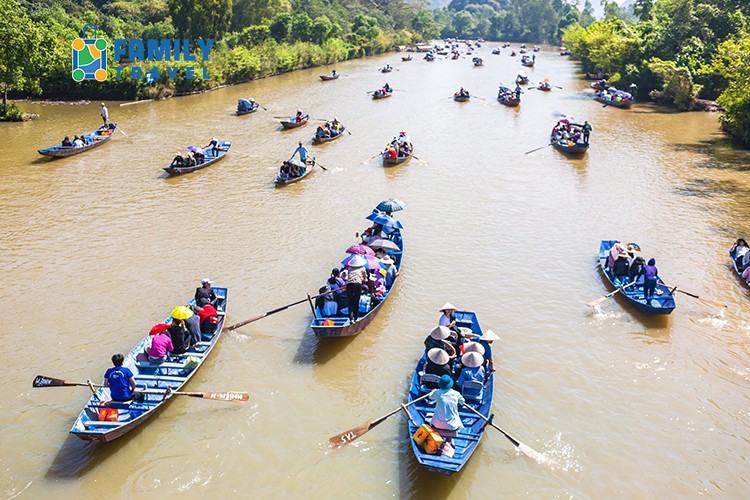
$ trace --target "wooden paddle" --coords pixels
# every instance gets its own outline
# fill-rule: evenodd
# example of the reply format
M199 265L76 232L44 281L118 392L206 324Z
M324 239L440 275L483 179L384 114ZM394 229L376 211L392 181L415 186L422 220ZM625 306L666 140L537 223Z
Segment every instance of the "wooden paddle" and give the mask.
M729 307L726 304L708 299L699 296L699 295L688 292L677 287L673 288L663 283L659 283L659 284L672 289L672 294L676 291L697 299L710 305L721 308L725 308Z
M382 155L382 153L377 153L379 154L374 155L367 159L362 161L361 164L364 164L368 162L377 157Z
M325 171L329 170L328 169L318 162L317 162L314 157L311 164L316 165L323 169Z
M144 389L135 391L147 394L169 394L202 398L230 402L246 402L250 399L247 392L235 392L231 391L219 392L188 392L165 390ZM94 384L89 381L87 383L71 382L51 377L38 375L34 379L33 384L33 388L62 387L78 386L91 388L98 387L102 387L102 385Z
M226 328L231 331L246 325L264 318L275 313L280 312L293 306L301 304L308 301L308 297L304 299L300 300L278 308L272 310L244 321L232 325ZM325 292L311 297L309 298L313 299L321 296L331 292Z
M357 439L384 421L391 416L401 411L407 407L430 396L435 391L432 391L404 405L404 403L396 409L374 420L366 422L362 424L330 438L329 441L330 446L334 448L338 448L347 444Z
M519 441L491 421L481 413L476 410L469 405L464 406L480 417L491 426L502 433L517 449L540 464L548 465L548 466L552 464L551 460L545 455L534 450L530 447Z
M617 288L615 291L611 292L604 296L591 302L587 303L587 306L592 307L597 306L613 296L626 288L627 288L636 284L636 281L634 281L625 286Z
M122 135L124 135L129 138L129 137L122 129L118 127L118 130L124 134Z
M264 111L268 111L268 109L267 108L263 106L258 104L258 106L264 110Z
M544 146L528 151L524 154L529 154L540 150L550 146L553 144L551 143Z

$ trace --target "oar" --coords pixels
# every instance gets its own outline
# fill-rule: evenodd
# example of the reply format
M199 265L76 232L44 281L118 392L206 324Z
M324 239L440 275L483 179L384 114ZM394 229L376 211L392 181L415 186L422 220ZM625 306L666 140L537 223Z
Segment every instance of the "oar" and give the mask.
M562 87L555 85L553 85L551 86L559 89L563 89Z
M364 164L368 162L377 157L382 155L382 153L378 153L361 162L361 164Z
M124 135L129 138L129 136L120 128L117 129Z
M258 104L258 106L264 110L264 111L268 111L268 109L267 108L263 106Z
M223 391L225 392L185 392L168 390L164 391L149 389L135 391L148 394L168 394L179 395L231 402L247 402L249 398L248 392ZM51 377L38 375L34 378L33 385L34 388L59 387L82 386L80 387L102 387L102 385L90 383L71 382Z
M288 119L291 117L287 116L275 116L272 118L279 119Z
M373 94L377 91L369 91L367 92L368 96L369 94Z
M729 307L726 304L701 297L699 295L688 292L677 287L675 287L671 290L673 294L676 291L697 299L708 304L721 308L725 308ZM660 284L669 288L673 288L665 284L661 283Z
M272 310L244 321L232 325L226 328L231 331L246 325L253 322L257 321L275 313L280 312L291 307L309 301L306 297L305 299L300 300L278 308ZM331 292L326 292L310 297L312 299L316 298L322 295L325 295Z
M334 436L329 439L329 443L331 447L336 448L346 445L360 437L384 421L391 416L401 411L407 407L430 396L435 391L432 391L404 405L404 403L396 409L374 420L366 422L358 426L348 430L338 435Z
M485 101L486 99L483 98L478 96L470 96L473 98Z
M615 291L611 292L604 296L591 302L587 303L587 306L592 307L597 306L613 296L624 289L634 285L636 282L635 280L627 285L617 288Z
M552 145L551 143L544 146L528 151L524 154L529 154L540 150L550 146Z
M312 161L313 165L316 165L323 169L325 171L329 170L328 169L318 162L317 162L314 157Z
M491 426L502 433L517 449L540 464L551 465L551 460L545 455L534 450L530 447L519 441L495 424L482 414L467 404L463 407L467 408L480 417Z

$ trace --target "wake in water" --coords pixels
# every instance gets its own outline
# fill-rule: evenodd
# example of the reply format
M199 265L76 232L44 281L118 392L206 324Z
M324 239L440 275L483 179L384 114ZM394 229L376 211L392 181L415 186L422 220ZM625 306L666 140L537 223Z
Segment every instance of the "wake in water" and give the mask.
M702 318L696 320L698 324L709 326L718 330L722 330L729 323L725 316L725 308L720 308L716 313L710 316Z
M597 322L603 322L612 319L621 319L623 312L606 311L602 310L600 305L597 305L592 308L592 315L593 319Z
M544 443L544 453L550 460L550 467L554 470L560 470L564 472L580 472L582 467L576 456L574 447L570 444L562 442L562 433L558 432L553 439Z

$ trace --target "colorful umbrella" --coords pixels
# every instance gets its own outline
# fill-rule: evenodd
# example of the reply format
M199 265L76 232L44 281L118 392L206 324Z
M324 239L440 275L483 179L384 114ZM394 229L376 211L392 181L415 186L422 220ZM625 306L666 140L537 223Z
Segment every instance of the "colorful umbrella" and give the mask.
M400 249L397 244L390 240L381 238L375 240L368 244L369 247L373 249L379 249L399 251Z
M205 155L205 151L201 148L196 146L190 145L192 146L188 146L188 150L200 155Z
M366 245L361 244L357 244L349 247L346 252L350 254L369 255L374 255L373 249Z
M371 221L375 219L378 215L382 213L379 209L375 208L376 209L373 209L372 213L367 216L366 219Z
M373 222L381 225L387 227L403 228L402 224L396 219L383 213L378 213L377 215L373 214L372 218L368 217L368 219L373 221Z
M389 198L382 201L377 205L376 210L384 212L393 212L405 209L405 204L403 201L393 198Z
M364 267L369 270L376 270L384 267L378 259L371 255L350 255L340 263L343 265L348 267L350 262L354 259L363 259L365 262Z
M170 325L166 323L160 323L151 328L150 332L149 330L149 335L153 336L158 334L168 329L169 329Z
M184 320L189 318L193 316L192 310L185 306L177 306L172 310L171 314L172 318L179 320Z

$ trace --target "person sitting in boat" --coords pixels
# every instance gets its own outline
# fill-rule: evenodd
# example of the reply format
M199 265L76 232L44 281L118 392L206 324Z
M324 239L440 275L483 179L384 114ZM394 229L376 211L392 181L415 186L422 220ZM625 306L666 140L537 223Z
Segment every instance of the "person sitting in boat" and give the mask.
M84 147L84 142L83 138L76 135L73 142L73 147L76 148L80 148Z
M214 157L218 156L218 151L222 150L221 149L217 140L215 137L212 137L210 141L207 145L202 148L205 151L209 149L210 148Z
M200 332L203 334L214 334L220 322L220 319L217 310L211 305L205 305L196 313L199 319L200 325Z
M68 136L67 137L66 135L61 144L62 147L73 147L73 143Z
M331 123L331 129L335 131L337 134L341 132L342 125L338 119L337 117L334 117Z
M172 340L173 350L173 354L178 355L183 354L192 347L195 342L192 334L188 329L185 320L193 316L194 315L191 310L187 309L185 319L177 319L174 317L178 308L175 308L172 313L173 318L172 323L168 331Z
M610 270L613 269L615 262L620 254L627 254L627 250L625 246L621 241L617 240L610 250L607 261L607 266Z
M295 155L299 154L299 158L304 166L307 162L307 159L309 154L309 150L305 147L301 141L298 142L298 146L293 153L292 158L291 156L290 161Z
M636 277L637 280L640 276L644 276L644 297L647 301L651 299L655 293L658 279L658 270L656 267L656 262L654 258L651 258Z
M327 132L327 131L324 127L324 125L319 125L316 130L316 137L321 138L331 137L330 136Z
M252 110L254 101L251 97L251 99L239 99L238 102L238 111L241 112L248 112Z
M195 166L197 163L196 157L194 152L190 152L187 157L187 165L188 167Z
M430 426L439 432L445 439L439 451L447 456L453 456L452 438L463 426L459 414L459 407L466 404L463 396L452 388L454 384L453 379L447 375L442 375L438 383L438 389L430 393L429 399L435 401L435 407L433 415L430 421Z
M301 174L301 169L299 165L295 162L289 162L290 166L290 170L289 175L290 178L295 178L300 176Z
M298 123L304 121L306 115L303 114L302 109L298 109L294 118L294 121Z
M334 70L332 70L331 76L335 77L337 76L337 72L334 68Z
M171 166L182 167L187 165L187 162L185 158L182 154L182 153L178 151L172 161L170 165Z
M316 299L315 303L315 307L320 311L322 316L327 317L336 315L338 311L338 304L333 293L332 294L330 286L326 285L319 289L319 295Z
M208 278L203 278L201 281L201 286L196 288L196 290L194 298L197 306L202 308L207 305L216 306L218 299L212 288L212 281Z
M484 355L487 365L487 369L490 373L495 371L491 344L495 341L500 339L495 333L488 329L487 331L483 332L482 336L477 340L485 349Z
M424 367L424 373L427 374L437 375L439 378L443 375L453 376L451 365L452 358L443 348L432 348L427 353L427 358ZM433 389L438 387L437 383L429 382L424 385L428 388Z
M144 393L135 392L136 384L133 373L129 368L122 366L124 362L124 356L118 353L112 356L111 360L114 366L105 372L103 384L104 387L109 387L112 402L125 402L136 401L140 402L144 400Z
M286 180L290 178L291 176L292 163L288 161L284 161L280 169L280 172L279 176L281 180Z
M631 263L629 267L628 276L629 282L635 281L642 271L646 263L644 258L639 255L634 258Z
M628 253L620 253L614 263L612 270L614 277L613 282L615 286L620 286L624 285L628 283L629 275Z
M392 93L393 90L391 86L386 82L383 87L383 91L386 93Z
M386 146L386 153L388 157L388 158L395 159L398 157L398 153L394 145L390 144Z
M747 266L743 272L742 272L741 276L750 286L750 266Z
M461 355L461 364L462 368L459 376L457 382L459 389L462 389L464 383L468 381L475 381L484 384L486 376L486 372L484 368L484 357L481 352L471 351Z
M399 272L395 265L395 262L391 256L387 255L381 259L382 264L386 265L385 273L385 285L387 289L391 288L394 282L396 277L399 276Z
M446 341L450 337L451 331L447 327L438 325L437 327L433 328L428 336L426 337L424 342L425 346L425 352L429 352L430 349L437 348L445 349L447 345L451 345Z
M447 301L439 310L440 314L441 313L438 324L454 331L457 332L458 330L456 326L455 313L457 309L454 305Z
M173 351L173 341L167 329L166 331L162 331L153 336L151 341L151 345L147 353L149 362L156 365L164 363L168 358L168 354Z
M746 266L744 259L745 255L750 254L750 248L747 243L745 239L739 238L733 245L730 249L730 253L735 253L735 262L739 270L743 270Z

